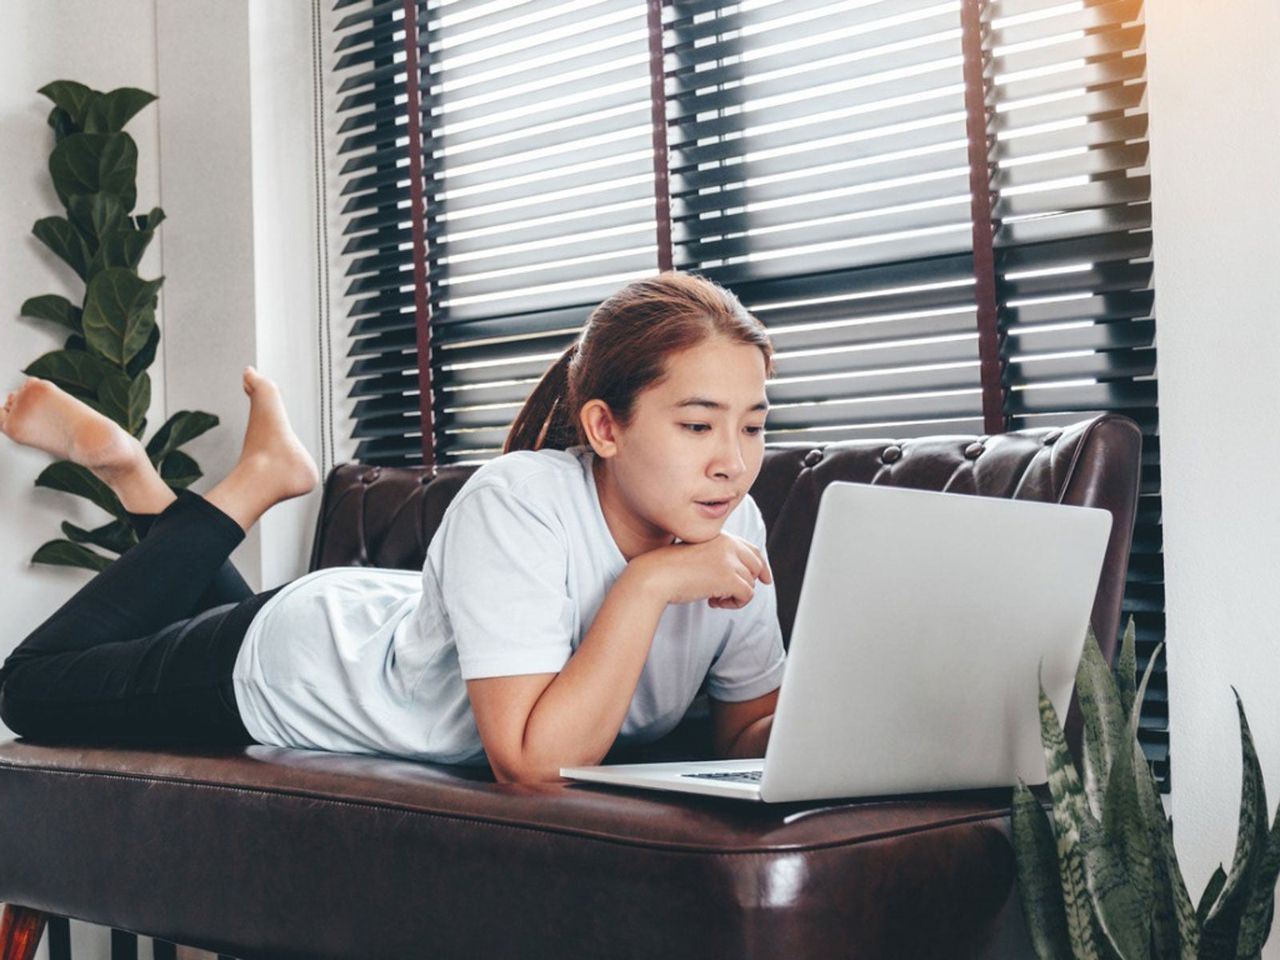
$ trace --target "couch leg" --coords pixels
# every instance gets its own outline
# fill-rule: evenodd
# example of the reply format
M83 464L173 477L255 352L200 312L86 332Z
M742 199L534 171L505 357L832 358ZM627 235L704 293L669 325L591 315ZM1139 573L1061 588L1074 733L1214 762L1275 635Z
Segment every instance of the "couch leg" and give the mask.
M9 904L5 904L3 918L0 922L0 960L30 960L35 956L45 925L47 917L44 913L28 908Z

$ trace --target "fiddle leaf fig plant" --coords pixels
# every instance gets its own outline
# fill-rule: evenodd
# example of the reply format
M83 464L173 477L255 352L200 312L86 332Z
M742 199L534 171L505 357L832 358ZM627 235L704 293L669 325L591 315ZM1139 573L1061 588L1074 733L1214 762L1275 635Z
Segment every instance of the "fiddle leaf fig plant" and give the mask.
M1022 781L1014 790L1012 829L1021 902L1036 955L1041 960L1258 960L1271 929L1280 864L1280 809L1268 829L1265 787L1243 705L1236 694L1243 753L1242 795L1235 852L1229 874L1220 864L1194 907L1182 877L1172 839L1172 821L1164 813L1151 772L1136 737L1142 701L1160 646L1154 651L1136 691L1135 627L1131 617L1112 674L1090 629L1076 677L1076 691L1085 723L1082 780L1069 752L1053 706L1040 685L1041 740L1044 747L1052 807L1050 815Z
M73 81L59 80L38 91L54 104L47 120L56 141L47 164L54 188L66 215L44 217L35 223L31 232L85 284L84 295L79 305L59 294L36 295L21 305L22 317L52 326L67 336L63 347L38 357L22 372L50 381L113 420L140 440L145 435L152 385L147 369L155 359L160 333L155 314L163 278L148 280L138 276L138 265L165 216L160 207L135 215L138 148L123 127L156 96L130 87L103 93ZM61 460L44 469L35 484L84 498L111 516L110 521L89 531L67 522L61 524L64 537L44 543L33 556L32 562L104 569L112 560L98 550L121 554L138 540L123 506L109 488L84 467ZM176 490L187 486L202 475L197 462L180 447L218 424L217 416L185 409L172 415L145 445L149 457L167 483Z

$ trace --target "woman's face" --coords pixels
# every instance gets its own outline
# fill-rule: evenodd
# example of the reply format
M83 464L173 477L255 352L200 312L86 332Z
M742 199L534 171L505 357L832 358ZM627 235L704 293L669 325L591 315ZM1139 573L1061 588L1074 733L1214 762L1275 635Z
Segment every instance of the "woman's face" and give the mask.
M630 426L620 427L602 401L594 400L583 407L583 420L597 457L596 481L606 520L625 559L671 543L674 536L687 543L703 542L718 535L727 517L746 495L761 469L764 447L764 425L767 408L765 359L759 347L716 337L666 358L666 378L637 395ZM701 505L708 501L722 501L716 508Z

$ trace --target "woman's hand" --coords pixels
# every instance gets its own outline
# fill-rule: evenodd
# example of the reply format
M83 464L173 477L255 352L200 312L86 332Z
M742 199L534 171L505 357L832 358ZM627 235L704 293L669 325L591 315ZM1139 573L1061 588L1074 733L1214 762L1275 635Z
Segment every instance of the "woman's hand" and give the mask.
M655 549L634 558L631 562L641 566L652 587L666 603L686 603L706 599L710 607L740 609L751 601L757 581L773 583L772 574L761 550L747 540L722 532L714 538L700 543L681 543Z

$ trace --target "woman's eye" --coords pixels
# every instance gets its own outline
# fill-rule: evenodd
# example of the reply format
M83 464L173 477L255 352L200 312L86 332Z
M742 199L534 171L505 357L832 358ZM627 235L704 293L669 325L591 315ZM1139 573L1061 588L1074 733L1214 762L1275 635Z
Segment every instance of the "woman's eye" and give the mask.
M685 423L681 426L694 433L702 433L711 429L710 425L699 423ZM765 428L762 426L748 426L744 428L749 435L755 436L763 433Z

